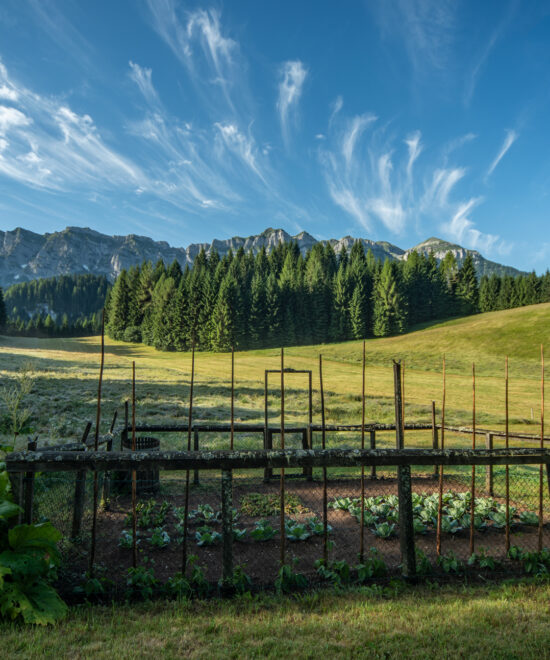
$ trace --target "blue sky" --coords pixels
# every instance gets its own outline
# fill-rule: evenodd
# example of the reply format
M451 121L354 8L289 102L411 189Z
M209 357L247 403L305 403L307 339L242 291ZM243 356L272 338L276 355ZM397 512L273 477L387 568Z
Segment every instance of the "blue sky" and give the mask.
M488 257L524 269L545 270L550 264L550 130L550 4L542 2L399 0L354 2L238 0L224 4L160 0L3 0L0 6L0 230L22 227L39 232L60 230L68 225L88 226L109 234L139 233L177 245L260 232L268 226L281 227L294 234L303 229L320 239L350 235L390 241L406 249L433 234L480 251Z

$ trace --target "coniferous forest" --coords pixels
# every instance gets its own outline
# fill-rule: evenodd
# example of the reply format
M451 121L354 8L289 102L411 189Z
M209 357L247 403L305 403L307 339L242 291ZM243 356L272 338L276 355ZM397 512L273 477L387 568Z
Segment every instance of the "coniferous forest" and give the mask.
M221 258L215 251L209 256L202 250L191 268L182 269L176 261L168 267L161 261L154 265L148 262L121 272L108 296L106 307L108 335L114 339L143 342L160 350L188 350L194 342L198 350L226 351L233 347L243 349L322 343L399 334L420 323L550 300L550 276L484 277L478 283L472 258L468 255L460 268L450 251L439 264L435 257L412 252L406 261L378 261L357 241L349 251L336 255L330 245L317 244L303 257L296 243L282 243L269 254L263 249L255 256L240 249Z

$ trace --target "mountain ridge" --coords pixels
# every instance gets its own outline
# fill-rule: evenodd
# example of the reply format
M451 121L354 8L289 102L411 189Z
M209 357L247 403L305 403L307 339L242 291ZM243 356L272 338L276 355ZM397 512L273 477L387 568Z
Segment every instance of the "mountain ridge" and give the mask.
M246 251L258 252L264 246L268 252L281 242L296 241L303 255L318 242L331 244L337 253L344 249L349 250L355 240L360 240L366 249L370 249L376 258L385 259L404 260L414 249L427 255L431 250L439 261L447 251L453 251L460 265L468 253L472 255L478 276L485 274L516 275L523 271L485 259L479 252L432 237L407 250L401 248L388 242L348 236L319 241L304 230L293 236L282 229L267 228L259 234L246 237L235 236L228 239L213 239L211 243L196 243L183 247L174 247L165 241L156 241L149 237L134 234L110 236L89 228L68 227L58 232L39 234L19 227L10 231L0 231L0 286L5 287L21 282L64 274L92 273L107 276L112 282L122 270L146 260L157 261L162 258L167 264L176 259L182 267L190 266L202 248L208 253L215 248L222 256L230 250L236 251L241 247Z

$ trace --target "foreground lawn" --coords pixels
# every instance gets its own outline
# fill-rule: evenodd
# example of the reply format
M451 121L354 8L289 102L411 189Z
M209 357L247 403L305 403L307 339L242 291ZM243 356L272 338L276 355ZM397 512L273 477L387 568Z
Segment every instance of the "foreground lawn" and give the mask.
M365 588L340 592L322 592L282 598L271 596L185 603L161 602L124 606L74 608L64 623L53 629L24 629L11 625L0 626L0 657L5 658L124 658L309 657L365 657L376 658L431 657L490 658L547 657L550 646L550 585L523 582L484 586L425 586L400 589Z

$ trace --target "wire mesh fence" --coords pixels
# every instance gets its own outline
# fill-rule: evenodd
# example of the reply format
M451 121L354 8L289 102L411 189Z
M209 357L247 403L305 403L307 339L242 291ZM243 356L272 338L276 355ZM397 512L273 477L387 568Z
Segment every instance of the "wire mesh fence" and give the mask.
M365 466L361 483L361 467L285 468L284 499L281 495L281 469L233 469L232 474L232 562L246 573L257 587L273 585L283 562L312 581L320 578L320 561L326 556L330 565L348 565L353 570L371 556L382 560L385 574L398 575L402 570L397 466ZM446 570L451 557L465 564L474 552L480 557L491 557L503 571L516 571L517 565L510 560L509 547L517 546L527 553L550 547L550 489L547 467L543 467L543 525L540 520L540 465L474 465L474 489L472 498L472 465L412 466L412 515L419 572ZM183 470L147 469L136 471L136 527L137 565L153 567L156 578L164 582L183 570L186 476ZM40 472L34 476L34 522L49 520L62 532L63 567L60 574L61 590L70 590L89 569L92 528L93 494L93 472L92 471ZM122 582L133 562L132 473L129 469L98 473L97 521L94 566L116 584ZM222 578L224 557L222 483L220 470L191 470L188 502L186 556L204 569L208 580L215 584ZM289 449L302 447L302 437L287 435ZM443 473L440 498L438 471ZM441 510L438 545L439 506Z

